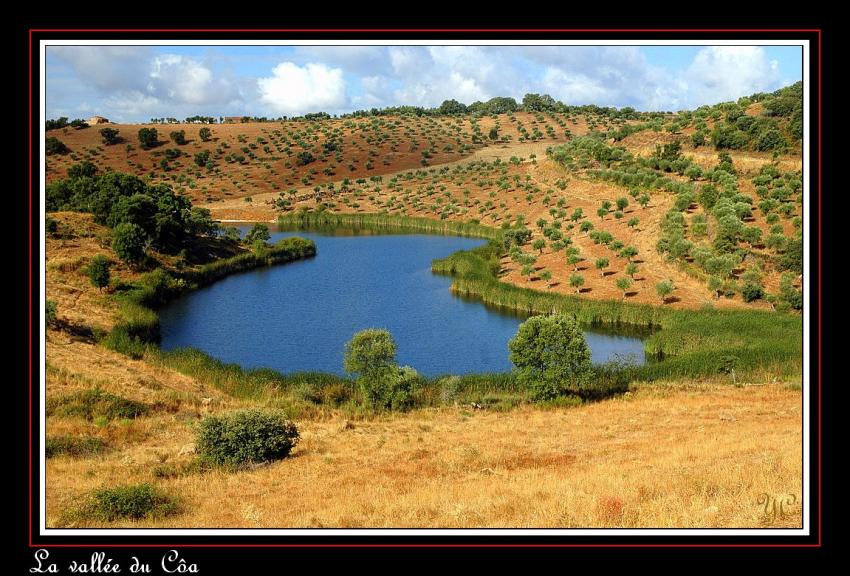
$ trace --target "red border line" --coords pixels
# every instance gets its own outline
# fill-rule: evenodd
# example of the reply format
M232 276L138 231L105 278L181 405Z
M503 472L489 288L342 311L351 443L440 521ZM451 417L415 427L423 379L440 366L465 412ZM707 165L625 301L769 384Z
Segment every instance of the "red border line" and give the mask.
M32 239L33 155L32 151L33 93L32 58L33 33L44 32L52 33L59 32L140 32L251 32L256 33L279 32L311 33L315 32L380 33L439 32L477 33L574 32L596 33L601 32L696 32L711 33L766 32L817 33L818 55L818 181L817 185L818 207L818 273L818 352L818 543L751 543L717 543L658 543L637 544L621 543L507 543L503 544L453 543L409 543L405 544L385 543L348 544L344 543L301 543L237 544L231 543L209 544L150 544L87 544L53 543L33 544L32 510L33 506L32 479L33 475L32 440L32 386L33 382L32 359L32 320L29 325L28 359L29 389L29 520L28 544L30 548L90 548L94 546L105 548L160 548L164 547L195 548L215 547L220 548L347 548L351 547L370 548L491 548L596 548L600 547L621 548L688 548L693 547L728 548L817 548L822 546L822 351L821 347L822 295L822 206L822 29L793 28L731 29L563 29L556 28L536 29L454 29L450 28L368 29L273 29L155 29L67 29L29 28L29 104L29 204L28 208L29 252L28 304L30 321L32 318Z

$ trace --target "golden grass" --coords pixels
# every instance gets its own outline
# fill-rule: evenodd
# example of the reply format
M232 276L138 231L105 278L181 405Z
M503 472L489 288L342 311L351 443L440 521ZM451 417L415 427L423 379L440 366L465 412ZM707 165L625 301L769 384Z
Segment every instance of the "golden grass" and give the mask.
M419 411L351 424L341 418L298 422L303 438L291 458L256 470L237 473L210 472L157 481L160 486L183 499L187 512L156 524L165 527L743 527L801 526L801 393L779 383L739 388L716 384L677 386L643 386L624 397L577 408L544 410L527 407L506 413L469 412L460 407ZM97 459L54 458L47 463L47 521L50 526L87 491L119 482L152 481L152 469L163 462L186 463L193 457L177 453L192 441L191 412L153 415L131 423L112 423L100 429L80 420L52 419L48 429L60 433L85 433L103 436L119 448ZM757 500L764 493L774 496L795 495L798 503L783 517L767 517ZM151 526L149 522L118 522L109 526Z

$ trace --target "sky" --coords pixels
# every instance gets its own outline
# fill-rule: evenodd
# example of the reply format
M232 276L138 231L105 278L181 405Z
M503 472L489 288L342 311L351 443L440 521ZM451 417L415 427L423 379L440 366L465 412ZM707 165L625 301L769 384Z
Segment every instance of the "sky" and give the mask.
M802 79L802 47L793 46L286 46L50 46L46 47L46 117L86 118L98 114L116 122L141 122L160 117L216 116L290 116L321 111L338 114L360 109L401 105L432 107L449 98L468 104L508 95L520 101L525 93L547 94L569 105L631 106L642 111L676 111L728 101L757 92L770 92Z

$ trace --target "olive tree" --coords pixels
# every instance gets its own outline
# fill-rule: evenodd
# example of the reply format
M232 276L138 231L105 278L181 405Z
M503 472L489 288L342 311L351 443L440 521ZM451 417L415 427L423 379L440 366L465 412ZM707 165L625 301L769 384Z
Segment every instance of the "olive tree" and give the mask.
M580 274L575 273L570 276L570 286L576 289L576 294L580 294L581 288L585 282L584 277Z
M619 290L621 290L623 294L623 299L625 299L628 291L632 284L632 280L628 277L622 277L617 280L616 284Z
M661 300L662 306L666 301L667 297L672 293L675 288L671 280L665 280L656 284L656 291Z
M128 222L122 222L115 226L112 232L112 248L121 260L135 266L144 259L147 246L149 241L147 235L142 227L137 224Z
M421 381L419 374L412 368L406 366L400 367L395 363L396 345L390 333L382 329L367 329L356 333L345 346L344 361L344 370L357 376L357 382L365 402L374 409L405 409L412 405L415 392Z
M520 325L517 334L508 344L510 352L509 358L516 368L519 382L528 387L534 400L541 401L550 400L566 394L581 392L592 380L592 371L591 354L582 330L575 319L565 315L553 315L551 316L533 316Z

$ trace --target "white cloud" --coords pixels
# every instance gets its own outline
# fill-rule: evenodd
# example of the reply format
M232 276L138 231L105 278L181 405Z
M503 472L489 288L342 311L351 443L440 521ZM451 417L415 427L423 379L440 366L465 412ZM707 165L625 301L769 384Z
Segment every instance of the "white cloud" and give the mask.
M287 115L297 115L309 112L338 110L345 106L347 100L345 83L342 70L338 68L330 68L324 64L308 63L302 67L290 62L282 62L273 69L271 77L258 78L257 83L260 94L260 101L276 113Z
M222 104L234 99L237 95L234 89L228 80L215 77L210 69L197 60L174 54L165 54L154 58L151 63L147 92L159 98L164 98L179 103L195 105Z
M696 107L702 104L733 100L743 96L762 91L772 91L781 86L781 77L777 61L769 61L763 49L757 46L712 46L701 49L683 75L682 80L688 103Z

